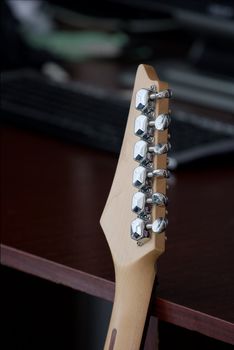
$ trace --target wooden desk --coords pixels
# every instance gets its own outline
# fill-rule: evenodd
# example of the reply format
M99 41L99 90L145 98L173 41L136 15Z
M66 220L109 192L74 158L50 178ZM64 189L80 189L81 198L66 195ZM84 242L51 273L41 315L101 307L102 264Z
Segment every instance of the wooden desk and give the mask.
M117 160L113 155L91 149L69 145L31 133L6 128L1 130L1 212L2 230L1 263L6 265L108 300L113 300L114 292L114 272L109 250L99 224L99 220L112 182ZM189 169L176 172L174 184L170 187L169 222L167 248L159 263L159 285L152 312L160 319L201 333L234 345L234 316L233 307L234 285L233 281L234 271L234 222L233 215L234 183L234 166L219 167L218 159L216 166L202 169Z

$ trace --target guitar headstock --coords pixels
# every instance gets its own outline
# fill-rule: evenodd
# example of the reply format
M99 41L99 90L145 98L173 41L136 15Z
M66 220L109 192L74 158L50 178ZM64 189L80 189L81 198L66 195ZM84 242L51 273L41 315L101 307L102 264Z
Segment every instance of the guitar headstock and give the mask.
M167 83L159 81L156 73L151 66L140 65L137 71L125 134L117 167L111 190L101 218L101 224L112 253L114 262L118 264L129 264L145 256L158 257L165 249L165 229L167 225L166 210L167 201L166 192L166 180L168 176L167 163L167 153L170 147L168 140L168 127L170 120L168 99L172 96Z

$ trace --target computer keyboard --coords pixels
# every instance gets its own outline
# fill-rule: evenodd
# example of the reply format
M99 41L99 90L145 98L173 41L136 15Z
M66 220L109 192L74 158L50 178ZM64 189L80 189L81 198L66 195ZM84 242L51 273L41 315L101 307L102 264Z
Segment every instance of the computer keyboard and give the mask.
M95 93L94 89L89 90L78 84L56 83L33 71L20 71L2 74L2 122L36 130L67 141L83 144L107 151L119 153L127 119L130 102L108 93ZM170 128L172 137L170 141L172 145L171 154L176 163L182 164L197 158L204 157L220 150L234 150L234 143L233 136L228 133L209 130L189 122L182 121L173 114Z

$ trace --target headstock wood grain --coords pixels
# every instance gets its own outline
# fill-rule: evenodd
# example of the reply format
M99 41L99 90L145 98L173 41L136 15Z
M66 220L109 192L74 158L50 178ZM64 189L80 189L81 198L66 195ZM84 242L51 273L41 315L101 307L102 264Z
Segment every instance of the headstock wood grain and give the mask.
M101 224L112 254L115 270L116 284L114 305L104 350L138 350L140 345L149 302L156 273L155 262L165 249L166 206L167 200L166 194L167 162L167 152L169 148L168 137L168 127L170 119L168 108L168 99L171 95L167 83L159 81L157 74L151 66L145 65L140 65L137 71L126 129L118 164L110 193L101 218Z

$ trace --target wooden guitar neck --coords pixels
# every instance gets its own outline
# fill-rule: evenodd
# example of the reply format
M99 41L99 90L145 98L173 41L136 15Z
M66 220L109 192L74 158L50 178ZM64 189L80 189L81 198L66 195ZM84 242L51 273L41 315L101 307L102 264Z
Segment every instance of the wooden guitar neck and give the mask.
M148 264L140 262L126 268L120 268L116 269L116 287L114 305L104 350L119 349L128 349L134 350L139 349L140 346L150 298L155 277L154 261L153 262L152 256Z
M137 350L140 346L149 303L155 276L155 262L165 249L165 229L167 225L166 212L167 199L166 194L166 180L168 176L167 165L167 152L170 146L168 142L168 127L170 120L168 109L168 99L171 95L167 85L159 80L153 68L145 65L140 65L137 71L126 130L115 176L109 196L101 218L101 224L111 251L115 268L116 286L113 310L104 349L109 350Z

